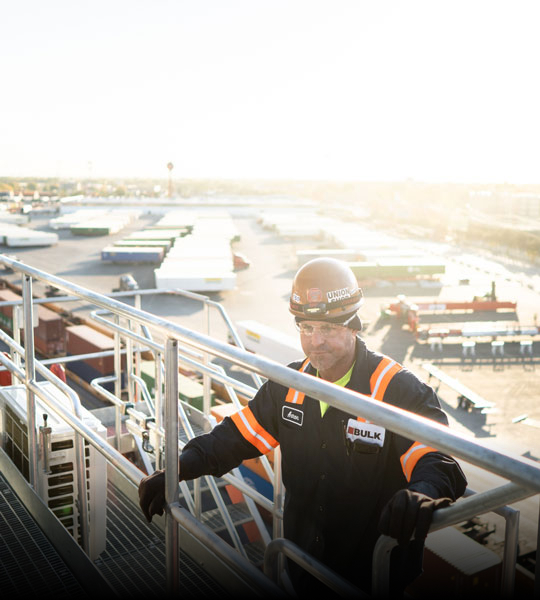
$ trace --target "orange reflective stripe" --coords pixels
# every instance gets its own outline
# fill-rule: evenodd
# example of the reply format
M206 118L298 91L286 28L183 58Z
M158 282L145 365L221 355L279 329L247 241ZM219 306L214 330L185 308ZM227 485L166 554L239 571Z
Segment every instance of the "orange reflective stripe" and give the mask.
M411 476L414 468L421 457L430 452L437 452L437 450L419 442L414 442L410 447L400 458L402 469L407 481L410 481Z
M290 387L286 396L285 401L290 403L297 404L302 404L305 398L305 394L296 390ZM304 372L309 364L309 359L306 359L299 370L300 372Z
M388 357L383 357L379 364L373 373L370 379L371 396L376 399L382 401L387 387L393 376L402 368L400 364Z
M259 424L248 405L245 408L231 416L231 418L244 438L258 449L261 453L265 454L278 446L278 442Z
M383 356L377 367L370 377L370 381L371 397L382 402L383 400L385 392L390 381L396 373L400 371L402 367L401 365L389 357ZM366 422L366 419L357 416L357 420L361 422Z
M297 404L302 404L304 400L305 396L305 394L296 390L292 388L289 388L285 401L290 403Z

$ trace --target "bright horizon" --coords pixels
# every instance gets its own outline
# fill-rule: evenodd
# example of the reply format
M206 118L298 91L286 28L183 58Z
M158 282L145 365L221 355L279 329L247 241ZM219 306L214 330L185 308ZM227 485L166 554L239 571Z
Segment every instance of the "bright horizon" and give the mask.
M0 176L73 177L168 177L167 163L174 163L173 179L198 178L374 181L413 180L458 183L539 183L540 86L536 72L540 47L537 29L540 5L531 1L502 2L498 0L442 3L424 0L370 2L362 0L159 0L155 2L136 0L95 1L85 4L64 0L22 0L2 9L3 32L0 38L4 83L0 106Z

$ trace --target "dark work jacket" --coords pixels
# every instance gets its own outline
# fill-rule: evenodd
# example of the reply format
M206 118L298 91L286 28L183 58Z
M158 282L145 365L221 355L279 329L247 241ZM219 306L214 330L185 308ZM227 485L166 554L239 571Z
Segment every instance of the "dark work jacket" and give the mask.
M408 482L403 472L400 458L407 454L415 440L405 438L386 429L383 448L377 453L351 452L345 442L345 428L350 418L355 419L363 415L348 414L330 406L322 418L319 401L306 396L301 404L285 402L288 388L268 380L244 410L267 439L280 445L282 458L282 476L285 489L284 522L284 536L357 585L368 588L365 584L370 579L373 548L380 534L377 527L381 510L397 490L407 487L435 498L448 497L455 500L465 492L466 480L458 464L451 458L432 449L417 461ZM227 418L209 433L198 437L187 444L179 460L182 479L190 479L206 474L220 476L238 465L245 459L261 456L261 452L236 425L234 418ZM411 372L403 368L391 378L384 396L384 402L421 415L445 425L448 421L432 388L421 381ZM363 341L357 337L356 360L350 381L346 387L370 396L370 377L384 356L367 349ZM300 369L302 361L289 365L295 369ZM305 373L316 375L310 364Z

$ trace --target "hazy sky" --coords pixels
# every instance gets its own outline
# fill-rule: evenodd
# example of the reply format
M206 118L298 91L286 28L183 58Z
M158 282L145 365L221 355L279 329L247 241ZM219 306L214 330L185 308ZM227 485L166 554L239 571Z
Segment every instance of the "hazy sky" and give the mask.
M174 163L173 177L215 177L374 180L397 180L409 177L428 181L540 182L540 34L540 3L536 0L450 0L134 0L3 0L0 6L0 52L2 83L0 98L0 176L167 176L167 162Z

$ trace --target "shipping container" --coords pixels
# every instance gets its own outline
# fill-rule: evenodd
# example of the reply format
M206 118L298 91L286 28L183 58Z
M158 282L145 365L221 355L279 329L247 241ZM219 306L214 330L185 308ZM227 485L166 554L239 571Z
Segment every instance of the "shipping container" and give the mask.
M72 226L85 221L98 218L104 219L108 211L95 209L81 209L74 212L68 213L54 218L49 221L49 226L53 229L70 229Z
M57 340L65 338L65 324L63 318L57 313L42 305L37 305L38 317L38 325L34 331L34 335L43 339Z
M18 225L26 225L29 221L29 216L27 215L6 212L5 210L0 210L0 222L4 223L8 223Z
M296 360L300 360L305 356L300 343L299 337L295 336L290 336L268 326L253 320L240 321L235 324L238 334L246 350L266 357L283 364L288 364Z
M197 212L189 209L179 209L168 212L159 219L151 228L154 229L181 229L187 232L191 231L197 218Z
M172 247L172 242L169 240L140 240L122 239L114 242L113 245L115 247L132 247L155 248L163 248L164 252L168 251Z
M0 224L0 239L6 245L12 247L43 246L49 246L58 243L58 235L51 232L44 232L7 224Z
M100 236L113 234L118 232L128 225L131 219L130 215L111 212L98 218L94 216L90 218L71 225L70 230L72 234L86 236Z
M298 268L300 267L309 261L314 259L323 257L326 258L333 258L347 262L351 262L361 260L362 258L356 250L348 248L329 248L327 249L316 249L300 250L296 252Z
M383 260L388 262L392 261L402 261L405 259L409 262L422 262L426 260L426 253L421 250L413 248L404 249L394 248L366 248L357 249L358 256L358 260L369 262L375 262Z
M164 251L163 247L125 246L107 246L101 250L101 260L105 262L121 263L158 264L163 260L164 255Z
M177 238L181 237L184 233L182 228L173 228L171 229L145 229L128 235L123 239L136 240L166 240L173 241Z
M73 235L84 236L100 236L109 235L116 232L121 229L115 224L107 224L87 223L85 224L79 223L74 225L71 225L70 230Z
M178 378L178 384L179 398L199 410L203 411L204 387L202 382L195 379L179 373ZM150 360L142 360L140 367L141 377L145 382L150 395L155 398L155 373L156 365L154 361ZM210 396L210 406L216 406L216 396L215 391L211 389L209 392Z
M360 281L367 279L373 280L384 279L415 278L421 276L431 276L445 274L445 264L437 262L410 260L397 261L381 261L374 262L352 262L348 263L356 277Z
M11 330L13 326L13 305L7 306L0 306L0 320L1 324L7 327ZM0 289L0 302L22 301L22 299L20 295L16 293L9 289Z
M200 257L194 256L168 255L161 264L161 268L165 271L170 270L174 272L186 274L191 273L198 275L204 275L208 273L213 274L218 273L220 274L234 271L234 262L232 253L224 257Z
M38 325L34 329L34 344L37 350L43 355L49 357L65 354L66 348L66 340L65 323L62 317L55 312L41 305L37 305Z
M33 306L34 330L34 344L39 353L45 356L56 356L65 352L66 343L65 340L65 326L64 321L60 315L40 304ZM10 332L13 330L13 305L0 306L0 326ZM9 289L0 290L0 302L7 301L21 301L21 296ZM18 305L21 312L19 325L21 329L21 337L23 334L24 329L23 326L22 305Z
M178 261L179 262L163 266L154 270L155 282L156 289L179 289L187 291L200 292L222 291L235 289L236 283L236 274L229 270L210 267L203 262L200 266Z
M86 325L73 325L66 327L66 351L67 355L72 356L106 351L110 351L114 349L114 339ZM86 372L96 372L100 376L109 375L114 372L114 358L111 354L110 356L99 357L72 362L67 363L66 367L70 370L74 371L78 367ZM90 369L86 369L83 365L78 365L77 362L84 362Z
M232 218L228 214L220 217L216 217L199 215L193 226L192 236L202 237L207 239L216 236L226 240L231 243L240 241L240 235L236 226Z

